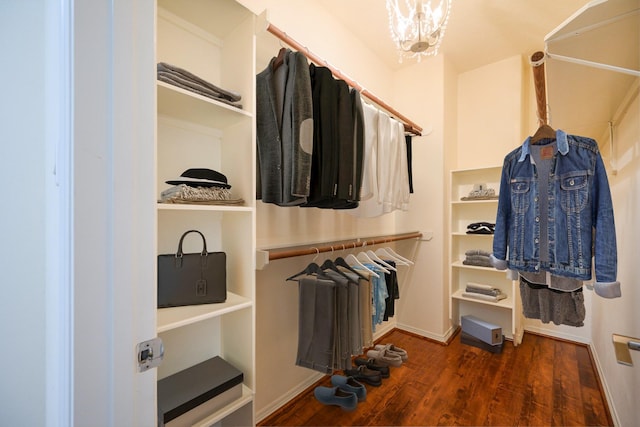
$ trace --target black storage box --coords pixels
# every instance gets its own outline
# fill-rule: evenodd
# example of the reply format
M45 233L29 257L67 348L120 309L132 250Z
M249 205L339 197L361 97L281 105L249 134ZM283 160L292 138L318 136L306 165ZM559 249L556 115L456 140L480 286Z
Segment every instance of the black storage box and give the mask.
M504 337L503 335L500 344L491 345L479 339L472 335L462 331L460 337L460 342L464 344L472 346L488 351L492 353L501 353L503 348Z
M157 391L158 413L158 426L189 425L204 418L221 407L241 397L242 391L243 373L220 357L217 356L158 381Z

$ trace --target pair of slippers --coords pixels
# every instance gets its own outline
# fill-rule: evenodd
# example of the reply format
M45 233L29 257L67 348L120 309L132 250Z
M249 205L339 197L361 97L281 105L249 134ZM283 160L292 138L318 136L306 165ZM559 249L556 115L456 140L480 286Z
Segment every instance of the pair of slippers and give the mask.
M331 378L332 387L319 386L315 388L314 395L318 401L326 405L335 405L340 407L344 410L349 411L356 409L358 402L366 400L366 389L364 385L351 376L333 375Z
M389 366L401 366L404 361L408 360L408 354L404 349L397 347L392 344L380 344L382 345L377 345L372 349L367 352L367 357L376 360L378 363Z

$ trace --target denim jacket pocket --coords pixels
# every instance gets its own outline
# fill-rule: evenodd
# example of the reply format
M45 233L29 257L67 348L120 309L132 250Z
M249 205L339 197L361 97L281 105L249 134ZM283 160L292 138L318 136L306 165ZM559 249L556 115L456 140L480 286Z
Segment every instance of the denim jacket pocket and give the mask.
M588 199L588 175L587 171L577 171L565 174L560 177L561 199L561 206L564 212L569 213L579 213L586 207Z
M514 213L519 214L524 214L529 207L530 202L530 198L529 194L531 183L531 178L513 178L510 183L511 197L511 202Z

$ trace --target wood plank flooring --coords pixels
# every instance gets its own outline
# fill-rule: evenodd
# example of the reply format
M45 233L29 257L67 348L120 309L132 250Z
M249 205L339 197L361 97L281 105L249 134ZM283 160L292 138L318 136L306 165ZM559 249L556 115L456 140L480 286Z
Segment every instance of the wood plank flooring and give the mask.
M438 425L477 426L612 426L613 422L594 366L587 346L525 332L522 344L515 348L510 341L505 341L502 353L495 354L460 343L459 336L454 337L448 346L396 329L380 339L377 343L391 343L408 351L409 358L401 367L391 368L391 376L379 387L367 386L367 397L352 413L335 406L326 406L314 399L313 390L317 385L330 386L330 377L326 376L286 405L259 423L258 426L434 426Z

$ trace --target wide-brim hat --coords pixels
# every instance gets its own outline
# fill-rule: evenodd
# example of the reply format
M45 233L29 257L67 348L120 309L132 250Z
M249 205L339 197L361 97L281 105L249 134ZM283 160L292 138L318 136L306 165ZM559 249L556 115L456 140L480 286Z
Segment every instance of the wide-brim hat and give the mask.
M217 187L230 189L232 187L228 183L226 176L221 173L214 170L202 168L192 168L183 172L178 179L170 180L166 181L167 184L174 185L178 185L183 184L194 187Z

